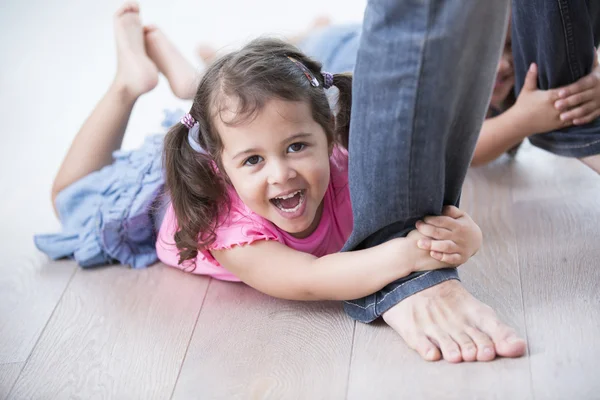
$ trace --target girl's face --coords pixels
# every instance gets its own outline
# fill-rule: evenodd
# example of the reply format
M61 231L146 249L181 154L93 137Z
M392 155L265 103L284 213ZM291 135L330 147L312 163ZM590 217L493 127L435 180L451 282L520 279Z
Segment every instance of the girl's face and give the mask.
M491 105L500 108L503 102L507 97L514 86L515 82L512 51L511 40L511 28L509 24L503 52L497 68L497 73L491 100Z
M252 121L235 126L227 126L217 117L216 126L223 144L222 164L232 184L240 198L252 211L273 223L282 230L300 238L310 235L318 226L322 211L322 203L330 178L329 147L324 129L312 117L310 106L304 102L295 102L273 99L268 101ZM231 111L222 111L222 118L226 121L235 116Z

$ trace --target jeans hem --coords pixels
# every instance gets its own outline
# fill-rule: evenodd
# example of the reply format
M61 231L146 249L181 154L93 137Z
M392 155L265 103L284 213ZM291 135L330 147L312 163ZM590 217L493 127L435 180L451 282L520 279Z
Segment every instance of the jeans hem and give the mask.
M600 154L600 138L590 143L582 144L566 144L562 145L554 141L545 140L543 137L530 136L529 140L532 145L557 155L562 156L576 158L581 158Z
M400 280L385 287L394 287L384 294L383 290L364 298L350 301L344 301L343 305L346 313L352 318L360 322L369 323L375 320L388 310L406 298L414 294L448 280L453 279L461 281L455 268L448 268L439 270L428 271L420 275L409 280L404 281ZM362 305L363 302L367 304Z

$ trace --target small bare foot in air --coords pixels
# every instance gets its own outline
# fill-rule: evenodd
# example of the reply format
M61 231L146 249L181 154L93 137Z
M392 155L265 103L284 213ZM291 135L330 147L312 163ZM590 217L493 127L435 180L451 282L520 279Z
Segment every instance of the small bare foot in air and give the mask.
M383 318L405 341L408 345L415 350L427 361L436 361L442 358L453 363L464 361L492 361L496 356L509 357L519 357L526 353L526 342L518 337L514 330L501 322L491 308L476 299L456 280L448 280L406 298L383 314Z
M203 44L199 44L196 48L196 52L199 57L205 64L209 64L213 62L217 55L217 52L215 48L207 44L201 43Z
M149 25L144 27L145 44L147 54L150 58L157 66L160 71L167 79L173 93L178 97L182 99L193 99L199 82L199 75L195 69L185 58L174 45L158 27L154 25Z
M145 51L143 31L139 15L139 5L134 2L128 2L119 8L114 17L114 27L117 49L117 56L118 62L115 80L115 84L126 91L129 96L136 98L145 93L153 89L158 84L158 71L157 67L148 56Z
M289 42L295 45L297 45L310 35L315 31L321 28L327 27L327 26L331 25L331 21L329 17L325 16L320 16L315 19L309 26L306 30L296 35L289 38Z
M303 32L289 38L288 37L288 41L292 44L296 45L316 30L327 26L331 25L331 21L329 17L322 16L315 19L307 29ZM217 56L217 50L212 46L206 43L200 43L196 48L196 53L199 57L204 63L209 64L213 62Z

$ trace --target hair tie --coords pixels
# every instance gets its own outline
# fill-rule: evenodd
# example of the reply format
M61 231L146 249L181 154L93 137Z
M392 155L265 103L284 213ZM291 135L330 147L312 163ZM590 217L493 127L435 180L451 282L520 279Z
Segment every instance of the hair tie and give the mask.
M323 77L324 83L323 85L324 89L329 89L333 84L333 80L334 78L332 73L324 71L321 73Z
M189 129L192 129L196 123L196 120L192 117L190 113L186 113L181 119L180 122L184 125Z

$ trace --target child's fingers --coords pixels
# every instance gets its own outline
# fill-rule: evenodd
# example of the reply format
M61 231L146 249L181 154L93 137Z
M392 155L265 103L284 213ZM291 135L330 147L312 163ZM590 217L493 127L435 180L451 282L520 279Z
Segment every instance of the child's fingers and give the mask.
M595 101L589 101L577 107L566 112L560 113L560 119L564 121L567 120L572 120L582 118L592 113L599 108Z
M450 217L456 219L462 217L465 213L457 207L449 205L448 206L444 206L442 211L442 215Z
M563 99L569 97L570 95L585 91L594 87L599 83L598 78L595 74L591 73L580 79L574 83L569 85L562 88L558 91L558 95Z
M450 254L454 253L458 253L460 250L459 246L452 240L438 240L424 239L420 239L417 243L418 247L424 250L429 250L442 253L446 253Z
M453 218L446 216L427 216L422 220L427 224L451 230L457 226L457 221Z
M461 255L456 253L450 254L437 252L435 251L431 251L430 254L431 257L437 260L448 264L451 265L457 266L463 264L465 261Z
M532 63L529 68L524 81L523 89L533 91L537 89L537 65L534 63Z
M557 100L554 104L555 108L560 111L567 110L577 106L594 99L596 90L592 89L589 89L582 92L579 92L568 97L563 99Z
M447 229L438 227L428 224L427 224L422 221L418 221L416 224L416 229L422 234L427 237L439 240L443 240L450 239L452 235L451 231Z
M576 125L581 125L589 123L594 120L600 116L600 110L596 109L593 112L585 116L585 117L574 119L573 122Z

